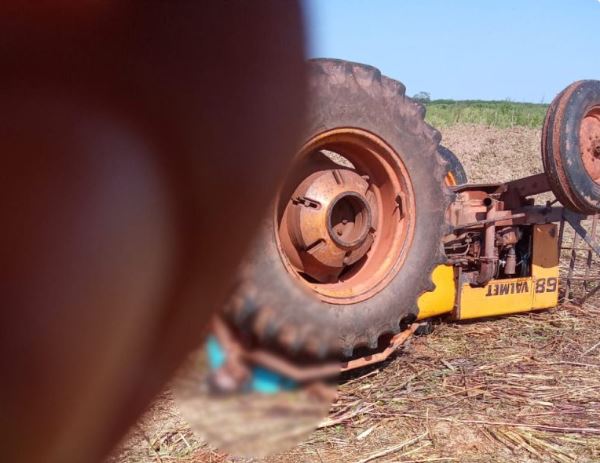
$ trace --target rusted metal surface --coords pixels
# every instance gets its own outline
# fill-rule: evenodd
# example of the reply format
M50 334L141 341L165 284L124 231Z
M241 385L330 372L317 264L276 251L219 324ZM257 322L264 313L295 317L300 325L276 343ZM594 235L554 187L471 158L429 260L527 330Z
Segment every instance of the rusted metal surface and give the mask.
M559 220L562 209L539 206L534 206L532 201L527 197L546 192L550 190L545 174L538 174L532 176L506 183L490 184L471 184L453 188L457 196L449 211L451 223L457 228L481 227L493 220L497 226L519 225L537 223L546 223ZM488 211L488 205L489 201L497 201L497 207L493 218L487 217Z
M594 290L591 283L598 280L592 273L593 264L592 253L600 255L600 243L596 238L597 218L593 218L591 227L584 227L581 222L589 217L585 215L579 214L562 207L542 206L532 205L527 196L546 192L549 184L543 180L539 174L502 185L470 185L456 188L457 198L450 208L449 214L454 230L445 239L445 249L451 263L461 266L463 271L474 284L481 285L493 278L512 275L519 273L518 264L523 259L518 256L515 246L522 236L522 227L537 224L560 222L559 241L561 248L570 250L570 258L566 279L566 298L573 299L573 282L583 282L584 291ZM562 245L565 227L568 223L576 233L572 247L567 248ZM576 275L578 251L586 251L585 268L585 275ZM585 248L579 245L580 239L586 244ZM494 203L494 210L489 206Z
M507 183L507 192L505 196L505 202L511 202L517 205L521 205L523 198L534 195L546 192L552 190L548 182L548 178L545 173L541 173L508 182ZM512 201L507 200L509 197Z
M560 250L569 251L569 259L565 277L565 299L575 303L582 304L600 290L600 275L593 272L595 265L594 256L600 256L600 244L597 238L597 229L598 215L590 216L581 215L565 209L563 219L561 223L561 233L559 237ZM570 247L564 244L564 230L568 224L574 232ZM585 257L584 271L581 275L579 259ZM591 219L591 225L583 225ZM583 240L583 246L579 244Z
M411 244L415 225L415 211L414 196L409 175L399 156L377 136L359 129L341 128L322 133L308 142L300 152L288 181L279 194L277 213L277 243L287 269L303 284L311 289L324 301L339 304L351 304L369 298L387 285L400 269L406 254L403 250Z
M580 143L581 155L584 166L588 174L596 183L600 184L600 107L594 107L585 115L581 123L580 130Z
M587 295L581 300L585 300L598 291L598 287L592 284L599 280L598 276L593 274L593 254L600 255L600 242L596 239L597 225L597 216L589 217L549 203L545 206L534 205L528 197L549 191L549 185L543 173L503 184L465 185L453 189L457 196L448 213L453 230L445 239L445 249L450 262L460 267L462 274L473 284L482 285L494 278L509 277L527 271L526 264L527 253L521 249L520 254L516 246L523 237L524 227L545 223L560 222L559 241L561 248L570 250L569 263L565 278L567 299L574 299L574 283L581 283ZM575 232L572 246L568 248L562 245L566 224L570 225ZM585 252L585 273L580 275L576 272L581 251ZM591 226L583 226L581 222L592 218ZM579 244L580 240L584 242L584 248ZM524 265L519 268L519 261Z
M580 236L587 244L596 254L600 255L600 243L597 242L594 228L594 235L586 230L580 222L588 217L575 213L565 209L564 211L565 219L573 228L577 232L576 236ZM574 240L573 248L577 247L576 240Z
M544 206L536 205L532 196L550 191L551 185L545 172L505 183L462 185L453 189L457 197L448 210L448 221L453 225L453 231L447 235L444 244L449 262L460 267L461 271L472 284L482 285L494 278L503 278L518 275L525 276L530 274L529 262L530 256L529 247L524 243L519 244L521 239L529 239L532 225L561 222L560 234L564 233L563 207L553 205L557 201L549 202Z
M510 246L508 250L508 254L506 259L505 268L505 274L509 276L513 276L516 272L516 268L517 262L516 254L514 246Z
M456 198L449 208L448 221L453 225L453 231L447 235L444 245L450 263L460 267L461 271L473 285L483 285L495 278L508 278L517 275L526 276L530 274L530 245L519 242L523 239L529 240L532 225L559 222L563 217L563 207L553 207L551 202L545 205L535 205L532 196L549 191L550 187L545 174L538 174L506 183L488 184L469 184L453 188Z
M587 253L586 266L585 274L584 279L584 290L589 291L588 283L591 279L590 275L592 264L593 258L593 254L592 249L589 249ZM596 233L597 224L597 220L598 216L594 214L592 221L591 233L592 239L595 239Z
M486 223L484 226L484 252L480 259L481 263L479 272L476 280L479 285L483 285L490 281L495 274L498 263L498 259L495 236L496 232L495 214L497 206L497 201L491 200L486 216Z
M244 353L244 358L251 363L259 365L280 374L297 382L306 382L331 377L335 377L338 373L349 371L366 366L382 362L391 356L403 344L413 335L419 324L413 324L407 329L392 337L388 346L383 350L374 354L350 360L351 361L341 363L335 362L313 365L303 365L289 361L284 356L279 356L267 350L251 350Z
M368 177L361 176L353 170L340 168L314 172L296 188L291 199L292 206L287 209L287 221L290 240L284 244L284 250L297 270L322 283L336 282L343 270L365 256L373 243L377 225L372 219L378 215L378 206L375 195L370 189Z
M524 219L527 217L527 213L522 213L512 214L511 211L501 211L500 213L496 213L494 217L490 217L486 216L486 218L482 220L477 221L458 225L456 229L460 229L475 228L485 226L489 224L494 224L498 223L507 227L508 221L512 222L518 219Z
M579 239L579 234L576 233L573 238L573 248L571 251L570 256L569 267L566 282L566 295L567 299L573 299L573 291L572 287L573 275L575 268L577 257L577 253L574 248L576 247Z
M340 371L344 372L370 365L384 361L388 358L414 334L419 325L418 323L414 323L408 328L400 333L397 334L392 337L388 346L383 350L375 354L351 360L341 364Z

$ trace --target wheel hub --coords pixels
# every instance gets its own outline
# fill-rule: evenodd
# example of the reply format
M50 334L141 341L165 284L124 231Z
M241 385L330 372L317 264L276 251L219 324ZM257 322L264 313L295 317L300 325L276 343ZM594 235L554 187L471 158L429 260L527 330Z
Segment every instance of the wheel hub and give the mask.
M292 263L297 270L322 283L335 281L345 269L358 261L366 255L374 241L375 225L377 221L377 204L375 196L370 189L369 177L358 174L350 169L341 168L318 171L310 175L297 187L292 196L290 207L286 210L288 232L291 240L283 246L293 246L294 249L286 249L286 254L297 257Z
M600 107L595 107L586 114L582 121L580 129L580 145L582 158L586 171L595 182L600 184Z
M410 178L399 154L375 134L361 129L340 127L319 133L305 144L297 156L289 177L278 193L274 219L277 227L276 242L286 269L302 284L327 303L346 305L366 300L385 288L401 268L413 239L415 224L415 199Z

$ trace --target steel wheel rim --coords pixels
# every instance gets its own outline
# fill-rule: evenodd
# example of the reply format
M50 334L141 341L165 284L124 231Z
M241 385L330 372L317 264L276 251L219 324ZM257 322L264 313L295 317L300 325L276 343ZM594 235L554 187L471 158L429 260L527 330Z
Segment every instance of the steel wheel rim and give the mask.
M457 186L457 182L455 177L453 173L450 170L446 175L444 179L445 184L450 187L455 186Z
M275 232L278 249L287 270L305 287L309 288L323 301L338 304L352 304L368 299L386 287L402 267L414 234L415 222L415 203L413 187L407 170L399 155L379 137L365 130L352 128L338 128L321 133L307 142L296 156L295 166L279 193L275 210ZM335 165L331 159L324 160L323 150L339 154L354 167ZM340 211L332 226L332 215L336 215L336 205ZM335 232L341 239L336 241Z
M600 184L600 106L595 106L586 113L582 120L579 133L580 139L580 145L581 155L585 170L595 183Z

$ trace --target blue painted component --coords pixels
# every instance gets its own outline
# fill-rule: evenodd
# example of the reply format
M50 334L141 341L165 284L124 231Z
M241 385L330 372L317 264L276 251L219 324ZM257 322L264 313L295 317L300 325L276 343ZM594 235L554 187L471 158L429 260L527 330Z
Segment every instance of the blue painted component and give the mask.
M267 394L272 394L287 390L294 390L298 385L293 381L274 372L261 367L255 367L252 371L252 376L250 384L251 391Z
M206 354L209 365L211 369L217 369L223 366L224 362L225 364L226 357L225 353L215 336L208 336L206 343Z
M272 394L287 390L295 389L297 385L294 381L270 370L260 367L253 367L251 376L246 387L250 391L265 394ZM206 355L209 366L213 371L222 367L226 360L226 353L215 336L209 336L206 341Z

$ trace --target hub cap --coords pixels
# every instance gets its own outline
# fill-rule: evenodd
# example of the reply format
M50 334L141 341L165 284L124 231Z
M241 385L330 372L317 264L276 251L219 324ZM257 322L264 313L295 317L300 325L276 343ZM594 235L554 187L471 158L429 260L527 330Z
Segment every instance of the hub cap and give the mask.
M289 271L325 301L341 304L350 304L366 299L385 287L401 267L406 249L411 244L414 227L414 199L409 177L398 155L378 137L366 131L348 128L329 131L314 138L300 152L291 176L279 195L277 213L277 240L280 252Z
M288 209L288 230L292 244L297 252L288 249L293 265L309 277L321 283L335 282L346 267L355 263L367 253L374 240L373 213L377 214L377 202L367 180L351 170L333 168L317 172L305 179L294 192L291 200L293 206Z

